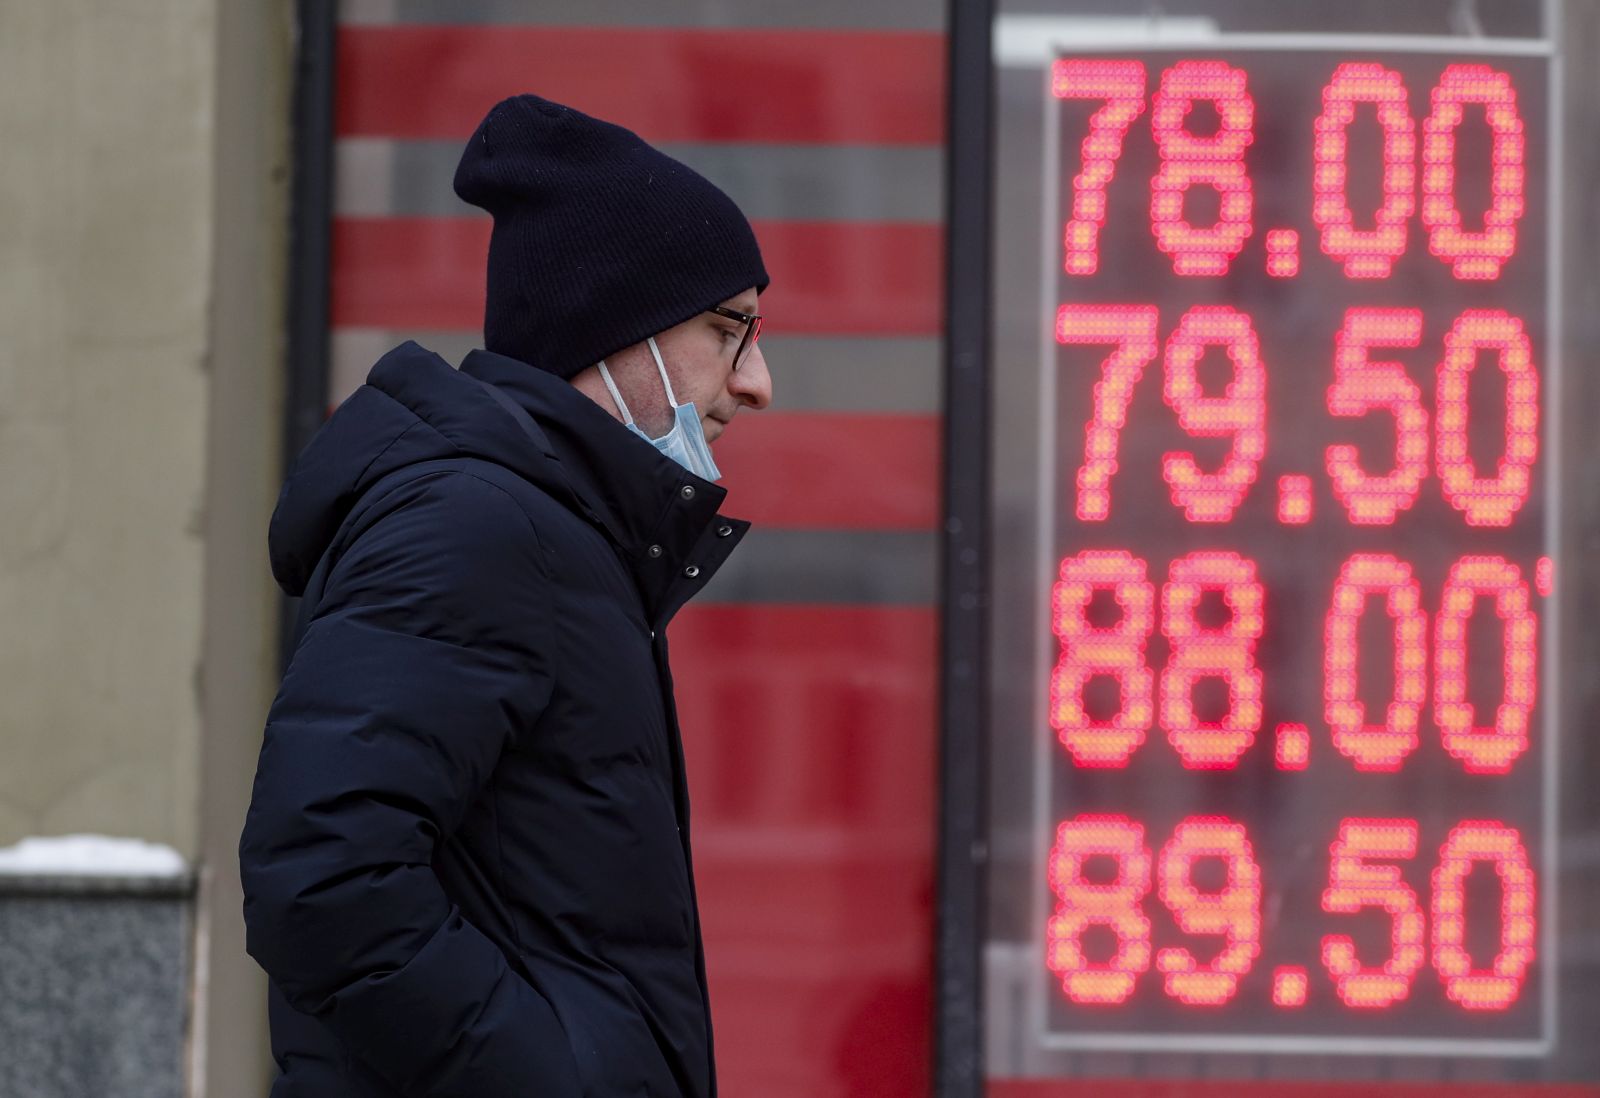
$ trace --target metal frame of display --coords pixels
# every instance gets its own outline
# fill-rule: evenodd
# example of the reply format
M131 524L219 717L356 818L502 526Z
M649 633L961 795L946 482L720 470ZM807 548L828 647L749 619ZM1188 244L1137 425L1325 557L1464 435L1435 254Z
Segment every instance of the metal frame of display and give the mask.
M1048 1031L1044 1024L1043 983L1034 983L1029 999L1031 1038L1046 1048L1065 1051L1244 1053L1270 1055L1394 1055L1474 1057L1526 1057L1547 1055L1554 1044L1557 1021L1554 917L1542 919L1538 961L1543 977L1543 1023L1538 1037L1508 1039L1239 1034L1204 1031L1169 1035L1089 1031L1071 1034ZM1559 94L1559 58L1551 39L1468 39L1390 35L1341 36L1282 33L1184 37L1169 36L1156 43L1125 39L1079 45L1082 55L1180 54L1192 50L1252 54L1348 50L1377 55L1392 51L1399 54L1545 58L1549 60L1547 199L1551 212L1560 207L1561 105ZM1557 818L1559 792L1556 779L1560 710L1552 677L1559 660L1556 599L1550 601L1540 628L1544 654L1539 691L1545 699L1540 733L1548 742L1542 775L1543 905L1548 917L1558 909ZM1561 243L1554 221L1547 221L1546 339L1544 412L1560 409L1559 266ZM1053 829L1043 809L1048 772L1042 752L1036 769L1034 849L1041 865L1050 851ZM1046 196L1062 187L1057 130L1047 110L1044 133ZM1041 589L1048 589L1055 573L1047 563L1052 504L1041 503L1038 528ZM1048 457L1055 449L1055 421L1041 412L1041 458L1045 501L1052 499ZM1556 572L1564 572L1559 559L1559 507L1547 509L1543 534L1545 548L1557 559ZM1548 492L1553 500L1561 496L1555 415L1551 422ZM1054 309L1054 260L1046 257L1042 307L1046 316ZM1043 346L1042 376L1050 379L1056 347ZM1034 949L1043 957L1045 911L1038 914ZM1047 682L1053 658L1042 652L1035 679ZM1042 604L1036 630L1041 637L1050 633L1048 607ZM1047 724L1043 695L1038 694L1037 727ZM1045 397L1040 409L1054 407L1054 396ZM1042 235L1050 239L1056 232L1047 224Z
M949 6L946 174L946 262L943 394L944 462L941 530L940 743L936 950L934 962L933 1091L941 1098L975 1098L983 1092L981 954L986 855L985 796L986 753L983 732L987 676L986 649L990 401L989 385L991 264L990 247L993 76L992 55L993 0L953 0Z
M284 477L325 419L328 392L335 109L335 72L338 4L322 0L297 0L292 129L293 170L290 213L286 332L283 455ZM293 650L298 599L280 600L279 666L286 669Z
M1548 187L1543 197L1549 202L1549 254L1547 359L1552 389L1549 406L1583 406L1572 398L1575 387L1591 393L1598 391L1592 375L1586 385L1577 371L1561 371L1560 360L1572 361L1574 349L1593 339L1594 325L1585 334L1577 324L1573 301L1582 294L1570 273L1574 267L1594 271L1593 258L1579 258L1580 249L1562 249L1561 225L1570 224L1576 213L1561 193L1570 168L1563 164L1563 144L1568 152L1582 143L1572 138L1583 129L1573 121L1579 113L1573 105L1596 100L1573 92L1577 81L1562 60L1574 41L1600 42L1593 32L1597 25L1592 11L1584 17L1559 0L1543 0L1545 36L1539 39L1441 38L1399 35L1251 33L1209 37L1192 43L1196 48L1315 46L1331 45L1348 48L1399 48L1421 52L1500 53L1523 56L1552 56L1549 84L1550 156ZM1543 869L1548 885L1546 915L1540 938L1540 954L1551 965L1559 957L1571 964L1575 946L1556 937L1557 926L1569 901L1557 891L1556 848L1562 834L1556 787L1565 781L1569 786L1577 780L1557 774L1553 760L1544 775L1547 849ZM1553 426L1547 441L1552 464L1552 508L1548 517L1547 546L1556 559L1573 559L1574 529L1582 525L1565 513L1558 515L1559 499L1570 508L1576 502L1591 523L1600 506L1571 494L1570 480L1559 468L1595 465L1592 452L1586 460L1573 461L1574 452L1583 449L1559 434ZM1581 579L1558 565L1557 570L1569 583L1582 582L1582 592L1570 586L1564 598L1551 601L1543 625L1543 643L1552 668L1562 647L1567 649L1559 658L1570 666L1583 666L1582 660L1573 660L1573 652L1594 648L1594 630L1574 625L1560 609L1585 604L1594 605L1596 584L1592 578ZM1591 711L1600 687L1580 688L1574 683L1561 686L1558 709L1565 710L1565 721L1572 722L1583 707L1572 703L1575 695L1588 697ZM1557 1008L1554 980L1546 980L1547 1024L1554 1033ZM1120 1046L1112 1041L1113 1055L1139 1056L1141 1052L1157 1051L1141 1046ZM953 126L948 136L952 160L959 158L962 134ZM1107 1043L1095 1037L1086 1038L1077 1051L1103 1051ZM1541 680L1541 691L1555 701L1554 684L1547 678ZM950 229L953 237L958 226L957 204L952 200ZM1214 1037L1185 1050L1191 1052L1214 1046ZM1494 1056L1502 1049L1484 1048L1473 1055ZM952 95L958 94L954 65L951 78ZM982 1094L981 1082L962 1094ZM1414 1051L1435 1053L1440 1050L1418 1046ZM961 47L952 41L952 58L957 56ZM1584 635L1581 643L1573 644L1574 634ZM976 220L969 206L963 216ZM941 984L936 993L943 997L947 989ZM1158 48L1170 45L1170 40L1162 40ZM1523 1083L1513 1085L1521 1094ZM949 255L956 255L953 241ZM1348 1051L1362 1051L1353 1044ZM1155 43L1139 43L1147 49ZM1530 1091L1539 1084L1527 1084Z

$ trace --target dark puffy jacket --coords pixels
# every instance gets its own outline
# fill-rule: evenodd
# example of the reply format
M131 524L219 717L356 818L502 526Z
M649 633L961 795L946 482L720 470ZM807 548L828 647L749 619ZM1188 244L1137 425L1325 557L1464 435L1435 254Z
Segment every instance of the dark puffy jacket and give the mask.
M270 528L272 567L284 590L305 595L309 618L270 714L240 849L248 950L270 976L272 1045L280 1070L273 1098L703 1096L715 1094L709 1011L690 856L688 802L663 629L676 610L709 579L747 529L716 514L725 492L664 458L568 384L510 359L475 351L459 371L411 342L387 354L306 450L285 487Z

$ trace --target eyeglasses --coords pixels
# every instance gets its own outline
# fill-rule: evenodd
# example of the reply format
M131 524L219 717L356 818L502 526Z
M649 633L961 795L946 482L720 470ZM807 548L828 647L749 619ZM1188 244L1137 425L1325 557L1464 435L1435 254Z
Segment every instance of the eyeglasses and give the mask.
M708 311L720 316L746 324L742 338L735 355L733 369L738 369L750 348L758 341L762 326L762 315L747 313L718 305L711 307Z

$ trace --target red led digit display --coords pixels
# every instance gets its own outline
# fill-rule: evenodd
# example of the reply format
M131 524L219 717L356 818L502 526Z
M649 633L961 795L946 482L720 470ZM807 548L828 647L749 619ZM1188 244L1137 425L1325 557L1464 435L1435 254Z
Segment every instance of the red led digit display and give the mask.
M1324 687L1325 715L1333 745L1361 771L1396 771L1419 744L1418 728L1426 686L1426 617L1421 608L1421 591L1409 565L1386 554L1356 554L1343 563L1336 580L1325 632ZM1374 704L1384 716L1382 723L1367 722L1358 673L1361 653L1359 622L1372 595L1381 597L1391 625L1393 693Z
M1254 135L1254 103L1246 87L1246 73L1223 62L1182 60L1163 71L1152 109L1151 126L1162 162L1150 185L1150 219L1158 247L1171 258L1173 270L1180 275L1199 276L1223 275L1252 232L1252 186L1242 158ZM1219 197L1220 215L1211 227L1196 227L1186 217L1184 208L1188 190L1197 184L1212 188ZM1196 101L1212 104L1221 121L1214 135L1200 136L1185 127Z
M1439 474L1446 499L1473 525L1508 526L1529 496L1532 467L1538 451L1538 373L1533 361L1530 342L1519 319L1500 310L1471 310L1461 313L1445 337L1445 356L1438 369L1437 440ZM1470 375L1484 349L1493 351L1504 377L1504 440L1495 477L1478 477L1468 431L1475 423L1468 399Z
M1225 769L1235 766L1242 753L1251 746L1261 722L1261 674L1255 663L1255 645L1262 632L1263 591L1252 562L1235 554L1201 552L1174 562L1162 594L1162 630L1169 642L1170 658L1161 676L1161 722L1186 768ZM1193 698L1196 682L1207 678L1227 685L1227 712L1214 720L1201 720L1196 713ZM1220 594L1227 608L1227 624L1214 628L1203 627L1197 620L1199 604L1207 592Z
M1332 492L1344 506L1352 523L1389 526L1400 512L1413 507L1429 468L1428 416L1421 403L1420 389L1397 361L1372 361L1369 352L1373 347L1412 348L1420 344L1423 322L1421 309L1348 309L1334 348L1334 382L1327 391L1328 414L1343 417L1361 416L1375 409L1391 414L1395 430L1393 471L1370 475L1366 468L1376 464L1370 456L1365 462L1354 446L1342 443L1326 448L1326 467Z
M1315 121L1315 189L1311 216L1319 228L1322 251L1341 263L1344 275L1353 279L1387 278L1407 246L1407 226L1415 207L1416 125L1408 109L1407 89L1401 75L1379 64L1350 62L1338 65L1322 94L1323 112ZM1357 229L1350 203L1348 134L1355 119L1357 103L1373 104L1383 132L1382 163L1382 202L1373 213L1373 228Z
M1471 1011L1502 1011L1517 999L1535 952L1537 892L1535 876L1517 831L1495 821L1468 821L1453 829L1440 852L1440 863L1433 875L1433 957L1449 998ZM1466 944L1468 914L1464 881L1477 863L1491 865L1497 873L1502 897L1499 912L1499 948L1488 965L1476 967ZM1477 913L1481 917L1494 918L1495 911Z
M1163 975L1166 994L1185 1004L1220 1005L1232 998L1260 952L1262 879L1244 826L1222 818L1192 818L1180 823L1161 853L1158 875L1160 897L1187 936L1220 936L1224 943L1211 960L1203 962L1185 946L1163 948L1157 956L1157 966ZM1226 882L1219 888L1200 889L1193 880L1198 859L1215 859L1223 864Z
M1381 964L1360 961L1354 941L1346 934L1328 934L1322 941L1322 958L1339 998L1348 1006L1363 1009L1385 1008L1407 997L1424 959L1424 916L1416 895L1395 864L1373 864L1377 860L1408 860L1415 857L1418 839L1418 821L1406 819L1349 819L1341 822L1337 838L1329 849L1329 883L1321 902L1324 912L1353 914L1369 907L1381 910L1388 919L1388 948Z
M1535 1056L1551 1034L1552 971L1546 945L1553 751L1543 621L1560 584L1548 538L1550 418L1547 174L1548 61L1536 56L1170 49L1062 57L1049 68L1044 95L1055 159L1046 164L1047 345L1042 356L1044 456L1039 710L1035 983L1043 1047L1454 1055Z
M1537 689L1538 631L1528 588L1516 566L1498 557L1470 557L1459 560L1450 570L1437 618L1434 651L1436 674L1434 694L1435 717L1445 749L1471 773L1506 774L1530 745L1530 722ZM1480 596L1492 596L1503 631L1501 638L1503 693L1490 725L1475 724L1476 708L1469 699L1467 630Z
M1202 470L1193 452L1168 452L1163 459L1163 474L1174 501L1192 522L1226 522L1233 515L1254 482L1265 447L1265 370L1249 318L1226 306L1198 306L1185 314L1167 344L1164 394L1180 425L1196 437L1231 437L1230 453L1215 473ZM1219 396L1206 395L1197 377L1197 363L1211 346L1224 349L1235 371Z
M1135 386L1156 350L1157 311L1152 307L1062 306L1057 317L1057 339L1062 343L1109 344L1113 349L1102 364L1102 377L1094 389L1094 414L1085 433L1084 461L1077 474L1076 508L1078 517L1086 522L1104 520L1110 511L1111 479L1117 467L1118 439Z
M1507 73L1485 64L1452 64L1446 68L1432 92L1432 110L1423 125L1423 184L1422 220L1428 229L1431 253L1450 263L1454 276L1460 279L1496 279L1517 247L1516 224L1525 211L1526 182L1524 127L1512 81ZM1482 105L1492 133L1490 176L1491 203L1481 216L1482 230L1474 232L1463 228L1464 219L1457 197L1460 170L1457 163L1456 136L1467 104Z
M1065 269L1071 274L1090 275L1098 269L1098 233L1106 218L1106 189L1113 176L1128 127L1146 110L1146 73L1139 62L1083 60L1063 61L1053 66L1052 91L1056 97L1103 100L1103 106L1091 117L1089 131L1082 142L1082 168L1074 179L1072 213L1064 231Z
M1047 930L1048 967L1060 978L1062 990L1073 1002L1096 1004L1121 1003L1133 993L1137 977L1150 967L1150 923L1141 906L1151 886L1151 857L1145 846L1143 827L1123 817L1084 816L1061 824L1050 856L1049 881L1060 905ZM1117 946L1110 957L1097 962L1088 959L1083 944L1084 930L1093 926L1105 927L1114 937ZM1094 882L1085 877L1086 860L1094 858L1109 860L1115 867L1110 881Z
M1146 642L1153 627L1154 592L1142 563L1123 552L1091 552L1063 562L1051 599L1054 632L1059 642L1059 661L1050 683L1050 723L1077 764L1092 767L1123 767L1143 741L1154 711L1153 677L1145 658ZM1120 700L1114 713L1099 718L1089 715L1085 695L1091 678L1106 675L1114 680ZM1090 624L1090 602L1101 592L1112 596L1120 614L1115 625L1103 627Z

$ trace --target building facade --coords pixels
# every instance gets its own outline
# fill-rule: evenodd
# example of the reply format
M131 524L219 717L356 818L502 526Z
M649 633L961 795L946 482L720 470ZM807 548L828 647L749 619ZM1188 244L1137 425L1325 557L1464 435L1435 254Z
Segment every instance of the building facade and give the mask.
M733 4L717 0L386 0L33 4L0 0L4 210L0 345L0 454L10 458L0 542L0 847L73 834L139 841L0 849L0 1095L255 1095L270 1085L262 976L244 953L235 847L284 640L264 531L286 461L389 346L412 338L456 361L478 342L488 221L449 186L462 140L500 97L529 90L629 126L721 185L752 218L775 281L762 302L775 405L717 456L750 540L672 627L722 1092L756 1096L1069 1095L1600 1095L1600 1061L1582 1036L1596 1019L1600 823L1591 805L1595 581L1585 564L1600 533L1584 419L1596 405L1592 188L1600 10L1588 0L1306 4L1192 0L1131 10L1110 0Z

